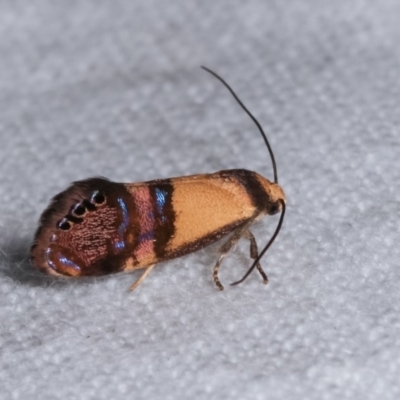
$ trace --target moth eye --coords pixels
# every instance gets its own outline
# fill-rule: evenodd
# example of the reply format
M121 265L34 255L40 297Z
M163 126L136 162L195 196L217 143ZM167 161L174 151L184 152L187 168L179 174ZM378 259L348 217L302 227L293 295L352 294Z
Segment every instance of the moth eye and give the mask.
M70 222L65 218L64 218L58 222L57 225L61 230L69 230L72 226Z
M270 215L273 215L279 212L279 204L273 204L270 209L269 212Z
M105 203L106 202L106 198L104 194L103 194L99 191L95 191L92 195L91 199L91 203L92 203L96 205L101 205Z
M79 217L83 216L86 212L86 207L82 204L78 203L80 204L75 205L72 209L72 213Z

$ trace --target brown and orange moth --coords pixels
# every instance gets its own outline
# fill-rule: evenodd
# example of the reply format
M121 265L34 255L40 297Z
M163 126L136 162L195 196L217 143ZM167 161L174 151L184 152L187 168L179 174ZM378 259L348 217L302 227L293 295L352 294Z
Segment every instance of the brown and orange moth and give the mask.
M274 170L274 183L257 173L243 169L225 170L210 174L202 174L136 183L116 183L104 178L92 178L75 182L68 188L54 197L41 216L31 249L31 260L36 267L47 274L70 277L97 276L120 272L127 272L145 268L144 274L130 287L131 291L139 286L153 268L156 263L182 256L200 249L231 233L230 239L221 247L220 257L214 267L213 278L219 289L224 290L218 278L218 270L223 259L242 236L250 241L250 256L254 261L243 278L231 285L241 284L256 267L266 284L268 279L259 262L277 236L282 225L285 212L285 195L278 183L276 162L269 142L260 124L244 105L229 85L219 76L207 68L201 67L222 82L242 108L254 122L260 131L268 150ZM281 212L276 231L259 254L256 241L249 228L257 220L266 215L271 215Z

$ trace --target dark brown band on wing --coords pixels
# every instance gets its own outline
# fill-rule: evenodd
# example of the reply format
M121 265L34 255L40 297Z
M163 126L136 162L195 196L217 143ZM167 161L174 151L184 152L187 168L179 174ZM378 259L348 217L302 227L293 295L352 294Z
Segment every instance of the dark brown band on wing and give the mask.
M163 180L162 182L150 185L150 193L152 201L154 216L154 235L155 239L154 246L154 251L157 259L165 259L166 251L169 242L175 231L175 213L172 202L172 197L174 189L171 180Z
M268 208L270 201L268 194L265 190L253 171L242 169L235 169L233 170L220 171L222 178L226 174L237 179L240 184L244 187L251 198L253 204L258 211L263 211Z

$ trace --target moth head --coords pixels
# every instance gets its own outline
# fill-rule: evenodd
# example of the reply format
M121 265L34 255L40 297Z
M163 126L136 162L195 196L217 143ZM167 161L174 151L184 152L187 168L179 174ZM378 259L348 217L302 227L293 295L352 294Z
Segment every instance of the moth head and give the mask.
M268 213L269 215L273 215L278 213L282 211L283 206L286 201L285 195L282 189L277 183L272 183L271 181L270 186L268 191L269 191L270 204L268 209Z
M31 259L34 265L44 272L52 275L77 276L103 275L121 270L132 238L130 219L131 204L130 197L123 184L114 183L103 178L93 178L73 183L69 188L55 196L48 207L43 213L40 219L31 250Z

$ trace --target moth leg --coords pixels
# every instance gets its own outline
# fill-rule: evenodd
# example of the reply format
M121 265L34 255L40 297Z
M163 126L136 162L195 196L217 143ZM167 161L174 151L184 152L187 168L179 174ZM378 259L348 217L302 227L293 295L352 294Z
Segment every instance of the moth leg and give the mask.
M254 236L251 232L250 230L246 230L243 234L243 237L247 238L250 242L250 257L255 260L258 256L258 249L256 241ZM268 278L261 266L260 263L257 263L256 267L258 270L260 274L263 279L264 284L268 284Z
M248 226L252 223L250 223L236 230L226 243L220 248L220 252L221 252L220 256L213 270L213 278L215 283L218 287L220 290L224 290L224 288L220 281L218 277L218 273L220 265L222 262L225 256L228 254L232 247L236 245L236 244L243 235L247 230Z
M154 267L156 265L154 264L147 267L142 275L130 286L129 291L132 291L138 287L144 280L149 274Z

